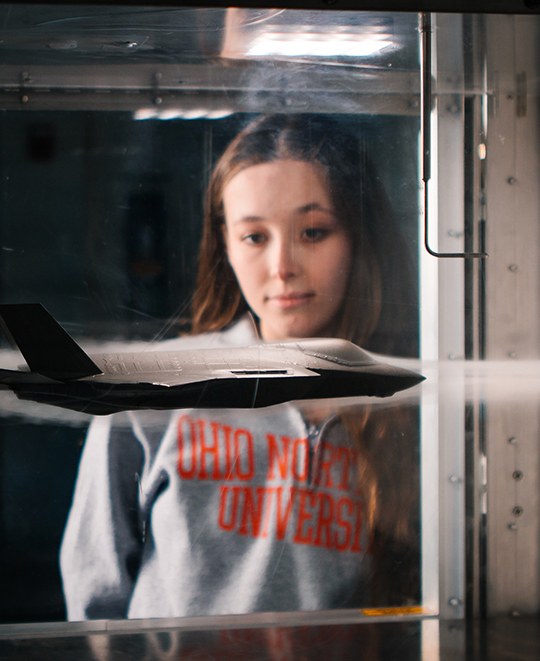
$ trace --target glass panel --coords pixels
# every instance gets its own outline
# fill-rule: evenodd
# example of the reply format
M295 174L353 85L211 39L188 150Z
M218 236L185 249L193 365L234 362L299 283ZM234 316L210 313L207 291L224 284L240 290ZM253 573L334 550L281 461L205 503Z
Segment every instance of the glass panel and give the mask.
M1 391L2 500L3 564L11 568L1 607L2 623L65 619L58 555L73 491L75 496L62 546L61 569L70 620L171 617L283 611L363 609L362 618L438 612L436 403L432 384L421 402L419 386L386 399L369 397L413 385L397 368L422 371L418 359L430 339L420 337L419 289L419 44L416 15L370 12L14 6L1 6L3 49L1 100L0 300L4 304L41 303L92 359L90 363L39 308L0 308L3 319L24 357L2 340L1 367L2 383L18 391ZM375 365L347 345L328 343L328 336L351 341L376 354ZM288 345L287 340L321 336L322 340ZM278 340L273 352L257 343Z

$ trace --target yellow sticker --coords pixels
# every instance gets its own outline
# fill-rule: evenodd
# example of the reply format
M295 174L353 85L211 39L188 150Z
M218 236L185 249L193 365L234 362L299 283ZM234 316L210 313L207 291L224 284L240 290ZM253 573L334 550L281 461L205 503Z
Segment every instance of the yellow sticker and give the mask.
M367 616L379 616L398 615L421 614L425 613L423 607L417 606L413 606L409 607L393 607L377 608L363 609L362 613Z

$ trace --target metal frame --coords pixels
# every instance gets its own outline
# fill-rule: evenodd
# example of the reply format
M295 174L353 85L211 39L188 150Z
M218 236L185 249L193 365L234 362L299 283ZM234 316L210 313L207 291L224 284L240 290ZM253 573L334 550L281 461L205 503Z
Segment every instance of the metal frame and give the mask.
M9 624L0 626L0 639L26 639L40 637L79 636L85 634L113 633L121 634L159 630L164 631L169 630L196 631L220 629L236 629L262 627L297 626L319 626L335 624L345 624L428 621L436 620L432 615L423 613L369 614L353 609L348 610L254 613L239 615L208 616L127 620L90 620L79 622L53 622ZM393 609L380 609L390 611Z
M380 2L376 0L289 0L284 3L279 3L280 7L294 9L351 10L405 12L470 13L513 14L535 14L540 13L540 2L536 0L387 0ZM81 5L148 6L148 0L111 0L102 2L79 0L36 0L31 4L66 5ZM235 0L234 7L269 8L276 8L276 3L271 0ZM178 2L178 0L161 0L152 3L152 7L184 7L189 6L200 7L200 5ZM201 6L210 7L230 7L230 0L209 0Z
M97 82L87 84L82 90L80 84L66 85L64 80L61 90L59 82L54 80L54 72L43 68L32 67L29 80L20 81L20 67L1 67L8 81L0 92L1 104L6 107L35 109L46 108L48 104L57 105L61 99L66 109L80 107L88 102L89 95L94 95L96 107L115 109L130 109L141 106L141 97L136 95L148 93L149 105L156 94L156 85L152 77L155 67L149 64L147 81L142 88L129 78L129 67L108 68L111 78L106 89L108 95L95 93ZM453 0L413 3L407 0L379 3L360 0L322 0L318 2L297 1L287 2L287 8L342 10L361 10L454 13L523 14L540 14L540 0L507 0L481 1ZM520 423L518 411L511 419L493 423L494 415L490 420L490 430L496 433L498 439L491 450L491 460L488 473L492 484L496 481L504 487L496 497L493 510L506 511L505 499L509 501L509 493L514 497L531 497L537 494L537 482L531 485L526 482L518 484L508 479L506 465L511 464L512 470L522 469L524 465L514 462L525 461L519 445L509 443L509 439L513 437L512 424L517 427ZM267 614L243 616L235 620L223 618L206 618L202 621L190 618L166 622L160 620L159 627L214 628L218 626L265 626L282 622L303 624L325 623L351 621L373 621L372 619L357 613L335 611L330 615L324 613ZM94 622L75 625L68 623L33 625L14 625L0 627L0 637L22 637L26 635L41 635L47 631L52 635L78 634L82 631L119 631L140 630L146 627L155 627L156 621L152 620L147 624L143 621L114 623ZM498 530L493 526L491 545L497 548L499 559L489 568L494 577L498 567L501 576L505 571L505 562L513 563L514 571L519 571L518 551L527 547L532 539L537 539L537 519L531 520L527 527L523 526L526 518L517 523L525 528L520 532L507 527L511 524L505 523L506 530ZM174 94L190 90L196 95L210 89L208 82L196 78L203 70L197 65L192 81L178 86L169 81L179 77L171 64L159 68L164 72L159 84L159 94L162 101L161 108L173 107L177 99ZM401 80L393 71L391 81L402 80L392 92L392 104L396 105L394 94L404 98L399 114L417 114L418 110L411 102L415 97L414 93L407 91L409 81L405 74ZM339 105L349 99L365 112L381 112L381 106L360 105L357 99L366 93L366 82L379 86L372 78L366 77L362 79L362 90L351 95L349 91L335 92ZM509 604L508 599L512 591L508 584L497 587L496 604L491 613L505 612L509 609L523 610L519 603ZM475 501L479 494L477 486L483 488L483 481L475 474L479 455L474 449L469 459L469 476L473 481L472 491L468 491L468 499ZM147 1L112 1L104 3L42 1L38 0L34 4L67 5L106 4L122 6L146 5ZM430 144L424 150L424 165L427 157L428 168L425 172L425 202L426 210L434 203L427 198L427 182L430 178L429 165L435 156ZM424 113L427 118L431 112L431 72L427 69L425 75ZM438 319L434 320L431 316L424 324L433 324L432 329L437 335L437 344L426 352L435 361L439 356L439 332ZM427 239L427 221L426 217L425 236L428 251L431 255L459 257L469 256L480 257L484 253L438 253L430 249ZM496 356L500 354L497 338L491 337L491 352L488 340L488 351L480 350L479 358ZM240 7L274 7L275 3L240 0L234 4ZM236 71L225 74L232 77L229 84L241 94L243 87ZM511 99L502 98L499 120L514 110L509 110ZM416 619L426 616L401 615L387 618L378 617L376 621L392 621L396 619ZM492 267L487 267L490 278L501 280L505 278ZM211 7L227 7L230 3L211 0L204 5ZM180 7L179 2L162 0L159 5L165 7ZM471 598L468 610L470 616L478 607L475 603L475 598ZM481 504L474 502L473 519L479 511L484 515ZM438 298L439 272L436 267L431 267L431 274L435 273ZM477 561L472 556L470 569L474 572L478 571ZM425 20L422 30L427 35L431 25ZM507 290L516 295L517 285L507 285ZM524 427L524 434L536 434L537 430ZM90 66L85 75L91 81L93 73ZM531 602L524 599L523 611L528 609ZM78 70L76 78L79 83L84 73ZM316 96L319 90L315 83L312 92ZM519 246L522 251L526 249L522 238ZM477 422L470 430L478 433ZM508 266L511 274L516 274L510 267L514 262ZM480 615L486 609L480 606ZM185 81L186 66L182 76ZM443 94L443 90L438 90L437 95ZM252 112L257 112L257 108L250 108ZM503 155L498 161L505 162ZM434 419L429 422L433 429ZM518 443L522 441L517 433ZM520 597L516 592L516 601ZM539 461L535 455L534 462ZM511 336L510 328L507 337ZM523 577L522 586L526 583ZM370 93L378 90L370 89ZM451 485L459 484L459 480ZM495 588L491 587L492 595ZM509 541L509 535L514 537Z
M486 176L487 220L487 248L496 259L486 261L486 273L490 287L486 293L486 360L500 362L501 367L513 372L514 393L502 401L497 399L497 380L488 384L486 395L487 525L486 531L488 555L486 569L487 615L539 613L540 605L540 511L538 506L540 489L540 419L537 388L520 389L524 371L531 369L536 373L540 352L540 284L539 252L540 234L538 219L540 200L538 182L540 174L539 133L540 104L537 74L540 21L514 17L486 17L487 49L497 94L490 108L489 127L489 169Z
M331 79L318 76L320 64L285 64L277 71L240 67L220 67L220 78L216 80L216 68L206 64L127 64L63 65L5 65L1 68L0 107L9 110L46 110L50 109L77 110L81 109L134 111L143 108L153 108L161 112L178 109L187 110L203 107L217 109L225 107L235 112L286 112L367 113L417 115L419 110L418 79L414 73L366 68L348 68L346 73L337 66ZM265 93L253 94L260 88L262 75L264 79Z
M433 100L432 95L432 33L431 14L423 13L420 18L421 45L421 73L422 83L421 92L422 122L421 126L423 159L422 160L422 175L424 198L424 247L431 256L439 258L484 258L488 256L486 252L437 252L430 247L429 240L429 181L431 177L431 116Z

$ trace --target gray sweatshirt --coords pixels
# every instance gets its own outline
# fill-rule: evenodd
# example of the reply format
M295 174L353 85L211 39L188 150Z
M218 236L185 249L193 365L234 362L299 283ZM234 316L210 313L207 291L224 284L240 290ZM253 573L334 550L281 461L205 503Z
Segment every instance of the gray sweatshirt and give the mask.
M308 425L297 407L286 404L259 410L204 409L163 412L124 413L92 420L84 447L74 497L61 548L61 570L69 620L166 617L357 607L365 605L369 570L369 535L364 518L364 499L357 486L358 465L354 441L348 437L338 417L330 415L317 427ZM227 331L162 344L167 350L197 346L247 345L255 339L246 319Z

